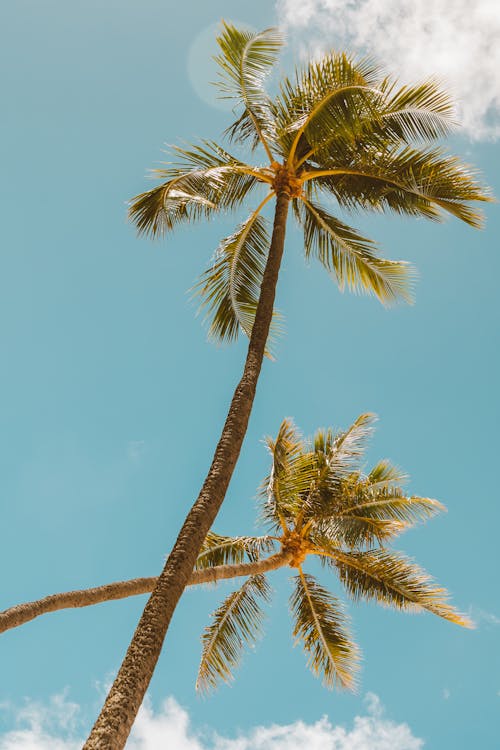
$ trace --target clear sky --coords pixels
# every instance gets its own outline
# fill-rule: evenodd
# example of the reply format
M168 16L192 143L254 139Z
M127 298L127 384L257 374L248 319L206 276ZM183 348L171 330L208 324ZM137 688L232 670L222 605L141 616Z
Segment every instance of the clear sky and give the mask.
M1 91L0 185L2 222L0 293L1 608L58 591L158 573L205 475L244 356L245 343L220 349L210 344L187 292L237 218L201 224L156 243L137 238L126 218L126 201L149 185L144 172L164 158L165 144L219 137L229 118L208 84L215 25L222 17L257 27L286 24L292 41L282 62L285 70L303 49L335 44L366 45L363 10L371 22L373 50L394 73L423 75L434 65L464 99L460 113L468 128L450 141L450 148L478 167L499 197L498 108L500 84L487 50L500 14L485 0L465 24L461 2L440 0L427 25L415 17L410 34L402 11L400 36L392 23L393 0L365 0L342 22L346 2L214 0L210 2L18 0L3 6L0 25ZM388 457L411 474L410 491L442 500L450 512L403 537L399 543L453 593L453 602L477 621L476 631L465 631L429 615L410 616L367 605L350 605L355 633L365 655L359 694L330 693L306 670L304 653L292 646L286 571L272 578L276 593L262 642L245 659L233 685L204 700L193 691L202 631L214 606L231 587L188 591L180 603L149 692L150 704L129 747L151 750L162 747L282 750L302 746L332 750L452 750L498 748L500 698L498 548L499 305L498 205L491 205L485 230L480 233L452 219L442 225L384 217L356 218L357 226L379 241L387 256L411 261L420 269L415 305L386 310L375 300L341 293L321 269L304 264L299 233L290 224L277 304L286 317L286 335L279 341L276 363L265 362L244 451L215 529L221 533L255 533L255 490L269 467L262 436L275 433L283 416L293 416L306 435L319 426L348 426L360 412L375 411L380 419L368 460ZM79 746L121 661L146 599L140 598L43 617L0 637L0 750L65 750ZM456 59L469 43L475 54Z

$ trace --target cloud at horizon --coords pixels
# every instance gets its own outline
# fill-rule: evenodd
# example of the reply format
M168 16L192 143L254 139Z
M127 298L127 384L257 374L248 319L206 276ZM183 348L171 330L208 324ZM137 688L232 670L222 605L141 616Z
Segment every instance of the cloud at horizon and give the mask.
M477 0L472 4L465 0L437 0L432 4L415 3L410 0L276 0L279 24L285 29L295 48L299 48L304 55L316 54L333 46L347 48L358 53L373 55L403 82L414 82L435 76L453 95L457 104L457 117L463 132L473 140L494 140L500 137L500 7L495 0Z
M352 728L333 726L326 716L311 725L299 720L287 725L258 726L234 738L223 737L212 731L198 732L192 728L189 713L172 697L167 698L156 711L147 699L139 713L127 746L131 750L162 750L166 747L174 747L178 750L301 750L306 747L310 750L422 750L424 744L422 740L414 736L407 724L395 722L386 718L380 700L376 695L368 693L365 700L367 708L365 716L355 716ZM4 704L0 708L14 718L16 728L0 735L0 750L78 750L81 746L83 733L80 707L68 699L66 692L53 697L45 704L28 700L21 708Z

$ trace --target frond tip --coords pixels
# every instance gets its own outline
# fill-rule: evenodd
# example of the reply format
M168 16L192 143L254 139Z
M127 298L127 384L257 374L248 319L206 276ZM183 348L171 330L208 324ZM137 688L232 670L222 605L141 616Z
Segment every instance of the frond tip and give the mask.
M203 647L196 686L197 690L207 692L215 688L220 680L227 682L232 681L232 672L240 661L244 645L252 645L260 634L263 616L259 599L268 602L270 597L270 589L263 575L253 575L239 589L228 596L213 615L213 621L205 630L202 637Z

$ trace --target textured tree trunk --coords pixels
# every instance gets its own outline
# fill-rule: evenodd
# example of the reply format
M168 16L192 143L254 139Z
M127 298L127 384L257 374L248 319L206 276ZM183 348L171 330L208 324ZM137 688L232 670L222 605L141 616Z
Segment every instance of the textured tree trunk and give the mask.
M0 612L0 633L22 625L44 614L70 608L79 608L128 597L152 592L159 577L144 577L123 581L115 582L92 588L59 593L47 596L42 599L17 605ZM291 553L283 551L264 559L254 562L229 565L222 565L193 571L187 585L191 586L206 583L214 583L221 580L266 573L284 566L288 564L291 558Z
M284 246L286 222L290 197L286 192L280 192L277 197L271 243L262 282L259 300L242 377L234 393L226 421L209 472L198 497L187 517L137 627L124 660L99 716L85 745L84 750L121 750L124 746L154 671L172 615L180 597L191 576L200 548L213 523L224 498L239 455L247 428L263 359L273 311L276 287Z

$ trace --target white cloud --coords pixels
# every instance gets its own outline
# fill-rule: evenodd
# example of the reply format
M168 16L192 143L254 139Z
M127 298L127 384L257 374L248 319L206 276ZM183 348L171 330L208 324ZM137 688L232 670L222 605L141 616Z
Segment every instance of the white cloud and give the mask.
M128 457L131 462L136 464L140 462L144 455L146 448L146 444L144 440L134 440L128 442L127 449Z
M472 605L469 608L469 614L471 619L478 625L484 624L492 626L500 625L500 617L492 613Z
M431 76L437 76L455 96L458 108L458 118L468 135L474 139L491 139L500 137L500 4L494 0L435 0L431 3L411 0L276 0L280 23L287 31L295 47L299 46L307 54L318 52L327 48L340 47L372 54L402 81L412 82Z
M213 732L200 734L191 728L189 714L172 697L165 700L158 711L154 711L147 701L140 711L127 746L130 750L163 750L168 747L178 750L302 750L306 747L310 750L422 750L423 741L415 737L406 723L398 724L384 717L383 710L377 695L367 694L367 715L355 717L352 728L332 725L326 716L311 725L300 720L288 725L273 725L266 727L257 727L235 738L222 737ZM78 706L70 702L63 693L52 698L47 705L28 701L20 710L4 704L0 708L14 715L18 727L0 736L0 750L77 750L82 744L83 729Z

